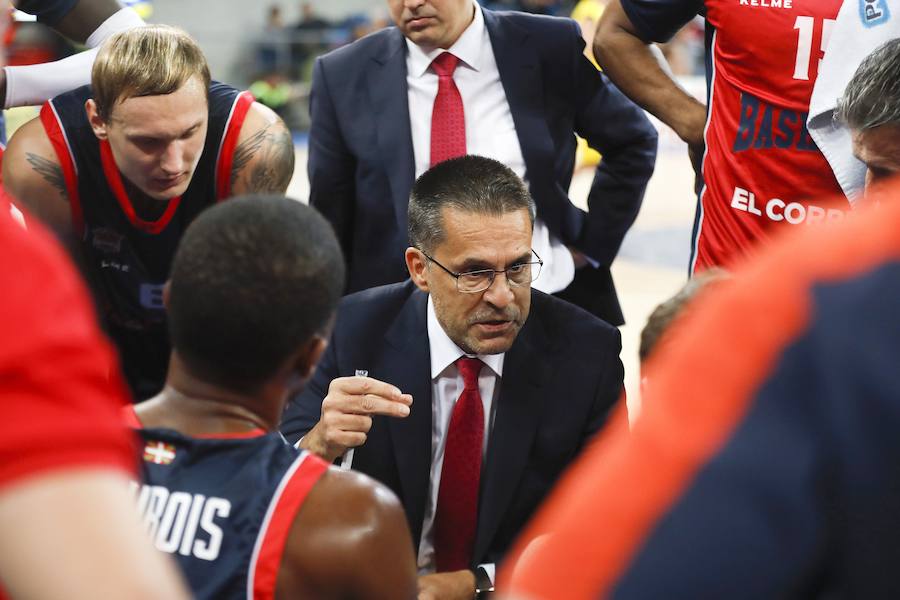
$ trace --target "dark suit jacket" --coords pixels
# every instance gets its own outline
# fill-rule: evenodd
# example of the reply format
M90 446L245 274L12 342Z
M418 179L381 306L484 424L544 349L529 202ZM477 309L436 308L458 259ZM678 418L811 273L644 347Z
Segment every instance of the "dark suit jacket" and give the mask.
M622 391L623 369L619 356L621 343L619 331L575 306L533 290L530 315L506 357L486 459L482 471L474 563L498 562L564 469L605 421L608 412ZM353 467L388 485L401 498L416 546L420 539L429 484L431 461L432 414L429 346L426 321L427 296L409 281L359 292L343 299L330 344L309 386L288 408L281 431L294 443L318 421L322 401L333 378L354 375L356 369L368 369L369 376L391 383L414 397L410 414L406 419L375 417L367 442L355 451Z
M612 85L582 54L584 45L576 23L568 19L484 10L484 17L526 165L529 186L540 217L558 238L598 261L602 267L589 275L594 298L570 298L611 323L618 324L623 320L608 269L637 214L655 161L657 134L643 112ZM319 58L315 63L310 106L312 120L309 141L310 202L333 224L348 261L348 292L406 279L403 254L407 245L407 207L415 172L407 94L406 45L401 31L390 27ZM568 190L573 172L576 144L575 131L604 155L588 197L588 216L569 202Z

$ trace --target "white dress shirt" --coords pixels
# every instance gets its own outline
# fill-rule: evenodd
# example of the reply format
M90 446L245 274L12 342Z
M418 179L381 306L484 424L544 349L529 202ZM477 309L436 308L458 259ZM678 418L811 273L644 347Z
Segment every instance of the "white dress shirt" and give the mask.
M433 542L435 514L448 430L453 409L464 387L463 379L454 362L466 354L449 338L437 319L430 295L427 304L427 327L430 351L432 392L432 453L431 474L417 561L420 575L435 572ZM485 365L479 374L478 385L483 405L485 420L482 469L494 416L495 401L499 391L505 354L477 355Z
M492 158L506 165L527 182L526 167L512 116L497 66L490 39L480 7L474 2L474 20L448 51L460 59L453 77L464 103L467 153ZM433 107L438 88L438 76L430 67L432 60L445 50L422 48L406 38L408 99L411 129L417 178L430 167L431 123ZM543 220L537 219L534 225L532 247L544 262L542 273L531 286L546 293L553 293L565 289L574 278L574 263L570 252L549 230Z

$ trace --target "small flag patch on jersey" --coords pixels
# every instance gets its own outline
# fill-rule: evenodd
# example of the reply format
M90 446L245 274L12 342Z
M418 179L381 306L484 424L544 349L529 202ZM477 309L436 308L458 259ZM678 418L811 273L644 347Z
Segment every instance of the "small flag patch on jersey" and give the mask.
M160 441L152 441L146 443L143 454L143 461L166 465L171 463L174 459L176 455L174 446Z

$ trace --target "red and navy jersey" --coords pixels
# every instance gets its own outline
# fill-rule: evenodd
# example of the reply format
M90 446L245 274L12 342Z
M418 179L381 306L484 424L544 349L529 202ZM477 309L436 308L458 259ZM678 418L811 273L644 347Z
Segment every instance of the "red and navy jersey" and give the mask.
M118 373L114 350L104 337L94 315L89 295L74 266L56 240L39 223L26 230L10 214L11 205L6 198L0 197L0 314L0 408L4 412L0 427L0 489L4 490L29 478L54 470L99 468L122 470L130 474L135 470L133 442L120 420L120 412L127 399L127 390ZM66 440L67 450L60 451L59 440Z
M897 307L900 302L900 206L898 185L877 210L855 216L837 227L811 229L774 245L707 296L667 333L668 339L646 365L650 385L633 428L608 429L568 474L516 550L522 552L536 535L547 534L515 569L511 591L524 598L594 599L598 598L735 599L782 598L900 598L900 467L900 338L897 334Z
M728 266L759 240L767 239L776 229L841 218L850 205L843 197L826 204L811 200L832 196L841 190L827 161L812 140L806 126L810 99L821 59L842 0L620 0L625 11L644 41L664 42L697 14L705 15L707 30L708 117L705 132L706 149L702 167L703 180L694 227L691 269L695 271L716 265Z
M141 220L128 196L108 142L99 140L93 133L84 108L85 101L91 97L91 86L85 86L52 99L41 108L40 118L62 167L75 230L80 240L84 267L107 330L119 350L125 374L136 401L152 396L162 388L168 363L169 347L162 293L178 243L186 228L202 210L230 196L230 176L234 149L246 114L253 102L252 95L214 81L210 86L208 131L201 157L188 188L182 196L171 199L163 215L155 221Z
M188 437L167 429L137 429L142 439L142 485L135 484L138 506L146 526L157 548L174 556L186 577L195 598L220 600L273 598L277 578L288 533L308 493L329 466L321 459L290 446L279 433L254 432L226 437Z

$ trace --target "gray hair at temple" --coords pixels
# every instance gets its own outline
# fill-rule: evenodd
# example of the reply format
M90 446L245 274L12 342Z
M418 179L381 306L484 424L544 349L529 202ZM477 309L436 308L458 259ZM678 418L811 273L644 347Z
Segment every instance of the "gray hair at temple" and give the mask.
M444 207L450 207L470 213L495 216L527 208L533 226L536 211L534 202L523 180L505 165L495 160L479 156L468 155L441 162L421 175L412 188L408 211L408 237L411 245L425 252L430 252L444 241L445 234L443 226L442 211Z
M879 47L864 59L855 72L838 104L834 120L845 124L854 131L865 131L888 124L900 124L900 38L890 40Z

